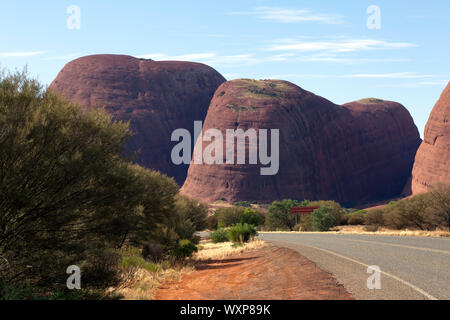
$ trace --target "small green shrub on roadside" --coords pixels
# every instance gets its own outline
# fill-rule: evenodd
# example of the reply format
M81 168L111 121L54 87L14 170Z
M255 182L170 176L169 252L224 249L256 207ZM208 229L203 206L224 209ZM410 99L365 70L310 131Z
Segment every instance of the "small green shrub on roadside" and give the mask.
M370 210L364 217L364 224L368 225L377 226L381 226L385 224L384 214L382 209L372 209L374 210Z
M218 225L218 220L216 216L217 215L211 215L206 218L206 225L207 229L212 230L213 230L217 229Z
M307 214L309 215L301 215L299 219L298 230L299 231L313 231L312 224L312 219L311 215Z
M220 228L216 230L212 232L211 231L210 238L213 243L215 243L225 242L229 241L228 237L228 233L226 229L222 228Z
M245 223L243 224L237 224L233 226L231 226L228 230L228 239L233 242L236 243L244 243L249 241L254 238L257 234L257 232L253 225L250 225Z
M244 223L251 224L255 226L260 225L264 223L264 215L260 212L258 212L251 208L247 207L248 208L242 207L232 207L228 208L221 208L217 209L215 216L216 216L218 223L218 227L228 227L239 223L243 224Z
M139 269L144 269L151 272L155 272L159 270L159 266L154 263L146 261L142 256L140 250L136 248L129 248L122 250L122 257L119 265L119 269L123 272L135 272Z
M178 260L183 260L186 258L191 257L193 253L198 251L198 249L196 245L189 240L187 239L183 239L178 241L177 245L173 251L170 254Z
M345 215L346 217L346 221L348 225L363 225L365 221L365 216L367 213L367 211L365 210L358 210L360 211L353 212ZM342 220L341 223L342 225Z
M275 201L269 206L267 216L266 214L265 223L266 230L271 230L275 231L282 230L292 230L295 225L295 217L290 211L292 207L303 205L304 204L295 200L289 199L285 199L281 201Z
M312 222L312 227L314 231L327 231L331 228L335 226L336 226L336 220L335 215L334 217L332 213L333 209L334 208L326 206L320 208L316 210L311 214Z

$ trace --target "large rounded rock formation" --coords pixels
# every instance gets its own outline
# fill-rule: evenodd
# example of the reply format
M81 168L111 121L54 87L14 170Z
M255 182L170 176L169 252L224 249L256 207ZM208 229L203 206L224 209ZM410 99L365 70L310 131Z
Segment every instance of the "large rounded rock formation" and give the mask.
M92 108L103 107L118 120L130 121L130 125L135 134L126 145L130 151L139 151L136 161L144 166L155 169L175 178L178 183L182 184L186 176L188 165L173 165L171 159L171 149L176 142L171 142L171 133L178 128L185 128L192 132L194 120L204 120L211 99L215 90L225 79L216 71L210 67L199 63L172 61L156 61L141 59L123 55L94 55L80 58L70 62L62 69L50 86L51 89L61 93L69 99L80 104L87 109Z
M268 165L249 164L249 150L254 144L246 141L246 164L226 164L227 147L223 141L223 164L191 164L187 178L181 190L184 195L208 202L223 199L230 201L252 200L266 202L284 198L301 199L331 199L349 205L388 198L400 194L410 174L415 154L420 143L419 133L408 111L398 103L374 99L365 99L340 106L286 81L270 80L261 81L242 79L223 83L216 91L210 105L203 129L203 134L213 127L220 130L225 140L227 129L256 129L279 129L279 169L276 175L261 175L261 168ZM200 148L200 140L197 140L195 154ZM203 142L203 150L207 149L210 142Z
M414 166L412 173L412 193L416 194L429 191L434 184L442 182L450 182L450 81L433 108L425 128L424 139L416 155Z

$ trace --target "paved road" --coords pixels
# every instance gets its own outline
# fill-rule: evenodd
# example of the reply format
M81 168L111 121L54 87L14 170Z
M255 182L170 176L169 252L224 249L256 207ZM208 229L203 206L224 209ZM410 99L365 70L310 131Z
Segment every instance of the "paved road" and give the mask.
M408 237L382 236L308 233L294 234L260 233L260 238L277 245L287 247L297 251L316 263L320 268L331 273L357 299L450 299L450 239L446 238ZM381 289L367 289L367 279L372 275L366 272L368 267L374 265L379 266L381 273Z

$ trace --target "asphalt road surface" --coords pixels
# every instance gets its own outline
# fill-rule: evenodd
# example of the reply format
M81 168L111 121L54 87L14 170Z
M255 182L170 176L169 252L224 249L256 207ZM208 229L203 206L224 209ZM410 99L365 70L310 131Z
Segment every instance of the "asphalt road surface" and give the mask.
M357 299L428 299L433 300L450 299L450 238L442 238L357 235L305 233L265 233L261 232L259 237L276 245L285 247L295 250L314 262L322 269L330 273ZM368 266L379 266L381 289L368 289L367 281L374 273L368 273Z

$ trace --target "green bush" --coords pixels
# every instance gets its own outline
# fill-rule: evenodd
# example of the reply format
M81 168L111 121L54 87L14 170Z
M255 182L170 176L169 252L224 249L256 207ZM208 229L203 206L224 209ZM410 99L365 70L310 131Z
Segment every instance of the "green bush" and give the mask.
M239 223L243 212L245 208L243 207L231 207L227 208L218 208L215 213L215 215L217 218L218 222L218 226L219 228L228 227L233 225Z
M328 230L336 225L336 219L335 217L332 213L334 208L327 206L318 209L314 211L311 215L312 223L312 227L313 231L328 231Z
M256 236L257 234L256 230L253 225L245 224L240 224L240 223L230 227L228 230L228 239L233 242L236 243L243 243L247 242Z
M211 232L210 234L210 238L213 243L225 242L229 241L228 237L228 233L226 229L222 228L220 228L216 230Z
M206 205L195 200L196 199L191 199L187 197L178 195L176 198L174 211L182 212L186 218L191 220L196 231L201 231L207 228L207 217L208 209Z
M122 255L119 267L122 272L135 272L140 269L144 269L148 271L153 272L159 271L160 267L156 264L151 262L146 261L141 254L140 250L136 248L128 248L122 251Z
M369 211L365 217L365 224L370 225L381 226L393 229L404 229L406 228L420 230L434 230L438 228L445 228L450 230L450 184L445 184L441 183L432 187L430 192L421 194L408 198L397 201L392 201L386 206Z
M173 251L170 254L178 260L183 260L186 258L191 257L193 253L198 251L198 249L196 245L189 240L187 239L183 239L178 241L177 245Z
M261 225L264 221L264 215L261 213L256 211L251 208L239 207L231 207L229 208L221 208L217 209L215 215L217 219L219 227L228 227L239 223L243 224L244 223L251 224L255 226Z
M307 214L309 215L301 215L299 219L298 230L299 231L313 231L312 224L312 219L311 215Z
M206 223L208 231L209 230L213 230L217 229L218 225L218 220L216 216L217 215L209 215L206 219Z
M127 123L114 121L102 108L87 112L60 96L44 89L37 81L28 79L26 74L20 73L9 75L0 73L0 214L0 277L16 288L28 280L35 294L46 292L56 292L65 288L67 266L77 264L82 270L84 288L110 286L117 280L120 260L116 249L128 244L134 244L141 248L148 242L156 231L163 228L174 229L181 234L193 233L201 222L201 215L185 214L191 218L191 226L182 223L168 226L167 218L178 204L174 203L178 188L174 180L160 173L132 164L131 159L124 157L124 144L132 134ZM3 267L3 261L8 261L7 268Z
M257 213L256 211L250 208L245 208L243 212L240 220L239 223L246 223L255 226L261 225L263 223L262 218L262 216L258 214Z
M341 220L341 225L342 223L343 225L342 220L346 219L346 224L351 225L363 225L365 222L365 217L367 213L367 211L365 210L360 210L351 213L345 214L345 219L344 216Z
M381 226L385 225L385 221L383 216L384 214L383 210L381 209L377 209L377 208L369 211L364 217L364 224L366 225Z
M295 225L295 217L290 211L292 207L298 206L302 205L298 201L289 199L285 199L281 201L275 201L269 206L265 221L266 230L292 230Z
M328 212L334 217L336 225L339 225L343 223L345 219L345 209L341 207L339 203L332 200L321 200L317 201L312 201L308 203L308 206L324 207L328 207L332 209Z

